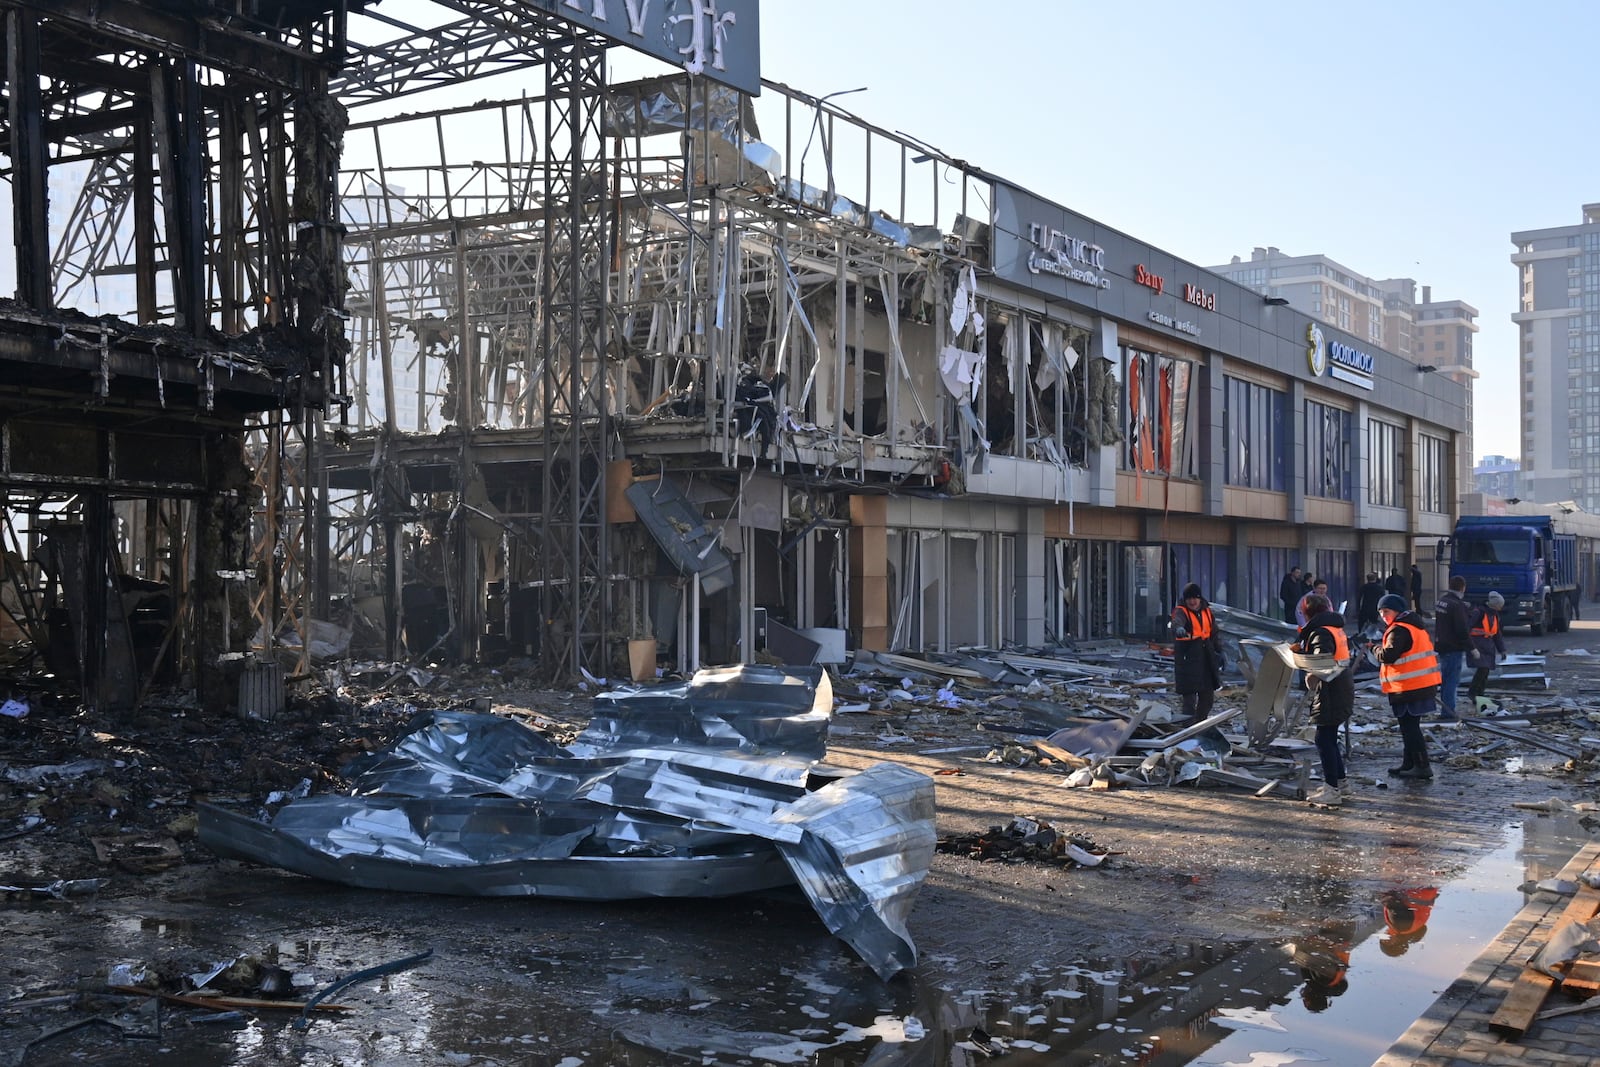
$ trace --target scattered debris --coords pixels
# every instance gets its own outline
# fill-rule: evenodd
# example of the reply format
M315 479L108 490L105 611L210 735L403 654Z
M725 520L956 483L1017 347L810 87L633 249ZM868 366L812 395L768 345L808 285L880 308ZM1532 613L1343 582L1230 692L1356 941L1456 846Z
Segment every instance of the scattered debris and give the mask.
M1084 867L1099 867L1111 856L1120 854L1105 849L1084 835L1063 833L1043 820L1018 817L1003 827L994 825L985 833L952 834L941 837L936 846L938 851L962 856L983 862L1037 862Z

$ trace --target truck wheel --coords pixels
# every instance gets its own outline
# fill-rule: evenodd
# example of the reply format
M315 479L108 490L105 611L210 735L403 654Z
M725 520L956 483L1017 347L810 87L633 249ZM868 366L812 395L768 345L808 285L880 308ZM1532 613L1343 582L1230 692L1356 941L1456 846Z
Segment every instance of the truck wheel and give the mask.
M1531 622L1529 629L1530 636L1538 637L1544 635L1549 627L1551 612L1550 604L1547 598L1543 604L1539 614L1535 621Z
M1570 628L1570 602L1566 595L1554 598L1552 609L1552 626L1553 632L1560 633L1568 632Z

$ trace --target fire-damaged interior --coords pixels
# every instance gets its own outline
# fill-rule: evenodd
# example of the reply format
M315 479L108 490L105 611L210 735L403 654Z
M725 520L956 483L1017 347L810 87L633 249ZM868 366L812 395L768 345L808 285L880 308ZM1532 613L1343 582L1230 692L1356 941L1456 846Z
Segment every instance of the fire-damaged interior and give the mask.
M187 686L213 707L233 703L235 679L285 619L306 618L308 482L284 476L284 457L300 464L320 432L321 412L342 386L344 282L334 200L343 111L328 89L343 56L344 11L337 5L292 1L277 3L3 3L6 63L5 177L13 230L15 299L0 301L0 480L4 553L0 652L6 673L28 684L74 686L94 706L131 708L154 686ZM111 286L126 294L115 314L97 295Z
M991 179L912 137L872 127L837 104L729 68L758 48L754 2L662 9L666 47L630 46L639 29L599 5L467 0L394 4L2 0L7 58L6 188L11 196L16 300L0 303L0 408L4 551L0 667L15 685L74 686L94 705L133 706L155 687L193 688L210 707L251 700L323 656L533 662L552 680L776 657L826 663L838 644L881 649L1017 641L1017 576L1047 576L1049 630L1094 629L1105 605L1077 592L1104 578L1091 542L1044 541L1046 558L1018 562L1016 530L892 517L888 502L959 502L976 478L1000 494L1061 502L1122 442L1120 352L1092 324L1060 308L1002 306L978 284L991 254ZM1151 355L1141 389L1137 470L1171 473L1194 465L1183 435L1188 385Z

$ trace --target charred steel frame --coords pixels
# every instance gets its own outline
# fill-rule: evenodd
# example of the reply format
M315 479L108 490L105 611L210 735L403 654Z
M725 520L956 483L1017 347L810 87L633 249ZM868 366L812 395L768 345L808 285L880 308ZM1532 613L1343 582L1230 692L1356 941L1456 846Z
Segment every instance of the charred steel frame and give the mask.
M608 428L606 355L609 210L605 142L599 123L606 76L602 43L572 33L552 42L547 50L546 145L550 153L565 145L566 158L550 160L547 182L546 243L541 282L542 313L544 462L542 466L542 658L547 672L577 677L582 667L603 673L609 661L610 568L605 510Z
M240 648L228 635L230 588L246 562L250 506L242 443L252 420L263 414L275 442L266 452L313 469L324 407L340 390L344 349L342 240L334 213L343 110L329 95L329 78L345 58L346 0L216 0L158 4L126 0L1 0L7 101L0 141L13 200L16 301L0 301L0 428L7 444L0 465L7 512L37 510L41 501L84 525L88 582L116 581L115 502L146 500L152 529L183 515L164 577L183 598L161 647L180 646L204 702L216 708L230 701L221 664ZM303 477L273 478L261 514L272 519L261 540L274 574L258 591L265 640L304 620L299 594L319 565L318 501ZM83 645L83 696L89 703L127 707L149 684L108 679L105 640ZM87 316L71 307L91 283L119 274L132 275L134 296L125 319ZM94 428L71 466L29 457L27 443L46 439L33 417L47 425ZM170 473L122 444L153 428L193 458L196 475ZM52 233L49 177L56 166L83 171L77 203ZM96 595L83 605L93 635L111 626ZM193 499L193 509L164 503Z

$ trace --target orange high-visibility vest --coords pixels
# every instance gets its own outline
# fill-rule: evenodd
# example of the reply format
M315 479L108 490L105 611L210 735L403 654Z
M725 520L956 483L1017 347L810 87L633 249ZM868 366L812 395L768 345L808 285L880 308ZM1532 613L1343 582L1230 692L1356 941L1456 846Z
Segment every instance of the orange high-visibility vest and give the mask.
M1177 638L1177 640L1207 640L1212 636L1213 624L1213 616L1210 608L1202 608L1199 613L1192 612L1185 604L1180 604L1175 608L1173 614L1175 618L1180 610L1189 619L1189 623L1186 627L1190 634L1189 638Z
M1380 663L1380 682L1382 691L1389 694L1415 691L1442 684L1442 675L1432 641L1423 628L1396 619L1390 626L1403 626L1411 633L1411 650L1395 663Z
M1321 626L1317 628L1330 634L1334 638L1335 647L1333 658L1338 661L1347 661L1350 657L1350 653L1347 636L1341 628L1329 626ZM1309 638L1305 647L1297 650L1303 653L1309 653Z
M1470 637L1480 639L1492 639L1499 635L1500 631L1499 615L1486 611L1482 616L1479 626L1473 627L1470 632Z

